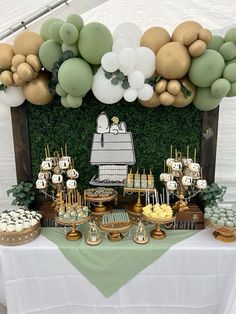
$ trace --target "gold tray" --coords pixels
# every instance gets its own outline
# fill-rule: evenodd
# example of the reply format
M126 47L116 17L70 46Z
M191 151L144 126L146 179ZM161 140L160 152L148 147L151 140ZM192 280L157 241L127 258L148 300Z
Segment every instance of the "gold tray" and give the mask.
M14 246L23 244L31 242L39 236L41 229L41 225L39 221L38 223L31 227L23 230L24 231L18 232L15 231L11 232L0 232L0 244L8 246Z
M213 229L213 234L216 239L225 242L232 242L236 241L236 227L232 227L222 226L212 223L210 220L205 218L204 220L206 225L212 229Z
M84 219L77 220L73 220L69 221L65 220L62 219L57 216L55 218L55 222L61 225L66 226L71 226L72 224L76 226L82 224L83 224L89 221L90 219L90 215L87 215L89 216L82 218Z

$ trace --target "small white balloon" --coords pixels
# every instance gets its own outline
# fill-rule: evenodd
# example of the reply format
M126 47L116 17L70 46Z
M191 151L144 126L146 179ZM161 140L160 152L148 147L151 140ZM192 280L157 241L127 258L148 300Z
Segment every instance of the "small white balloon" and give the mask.
M129 82L131 88L135 89L139 89L144 85L145 79L144 74L140 71L133 71L133 72L129 74L128 78L128 82Z
M144 74L145 78L149 78L150 77L154 74L155 70L156 57L155 56L154 52L150 49L146 47L140 47L136 49L136 62L133 69L141 71Z
M120 64L119 69L125 76L128 76L132 71L133 73L133 65L121 66Z
M131 46L126 40L122 38L119 38L113 42L112 51L117 54L124 48L131 47Z
M123 95L125 100L128 102L132 102L136 99L138 95L137 90L132 88L129 88L124 91L124 95Z
M0 94L0 102L4 103L11 107L16 107L22 105L25 100L25 98L23 94L22 89L21 87L10 86L8 87L7 87L5 91L1 91Z
M102 68L99 68L93 79L92 90L95 97L101 102L107 104L113 104L117 102L123 97L123 93L124 91L120 83L116 84L118 85L113 85L110 80L106 78L104 72Z
M132 48L124 48L119 52L118 56L119 64L124 67L129 67L129 66L133 68L134 65L136 61L136 51Z
M114 31L113 36L114 41L120 38L125 39L131 46L135 48L140 46L140 40L142 35L142 31L139 26L134 23L128 22L126 22L119 25L118 26Z
M144 84L142 88L138 90L138 98L143 101L147 101L148 100L152 97L153 93L153 87L148 84Z
M101 60L101 64L104 70L108 72L114 72L119 68L118 55L113 52L109 52L104 54Z

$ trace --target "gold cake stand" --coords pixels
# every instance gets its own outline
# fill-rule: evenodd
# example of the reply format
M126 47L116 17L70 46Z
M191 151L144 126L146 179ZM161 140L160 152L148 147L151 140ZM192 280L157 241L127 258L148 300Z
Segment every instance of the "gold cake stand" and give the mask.
M236 227L232 227L222 226L212 223L210 220L205 218L205 224L213 230L213 236L218 240L225 242L232 242L236 241Z
M175 216L171 217L173 218L165 219L155 219L148 217L144 215L142 215L142 220L147 221L145 222L156 224L156 228L154 229L150 232L150 236L155 239L158 240L164 239L166 236L166 232L161 229L161 225L169 225L174 224L175 220ZM168 227L169 229L169 226Z
M103 214L111 212L112 208L112 206L111 205L107 205L106 203L114 200L117 196L117 191L113 189L113 191L112 195L106 196L105 194L102 198L101 196L99 197L92 196L87 194L88 189L84 191L85 195L87 201L91 202L93 206L92 209L92 214L94 214L96 216L102 216Z
M123 234L121 233L127 232L132 226L132 222L130 221L125 222L123 221L117 221L112 223L106 224L102 224L100 221L99 226L99 228L103 231L107 233L107 235L108 239L115 242L119 241L123 239Z
M72 220L70 221L62 219L57 216L55 218L55 222L59 224L60 225L67 226L71 226L72 228L73 229L66 234L66 239L70 241L74 241L78 240L82 237L82 233L78 230L77 231L77 226L83 224L87 223L90 219L90 218L89 214L88 216L83 218L79 220Z

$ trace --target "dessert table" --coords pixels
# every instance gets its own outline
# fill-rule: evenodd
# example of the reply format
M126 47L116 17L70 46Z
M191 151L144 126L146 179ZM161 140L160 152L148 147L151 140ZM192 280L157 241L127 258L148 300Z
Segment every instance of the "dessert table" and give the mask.
M170 247L164 254L141 271L110 296L106 297L74 266L67 259L59 249L57 245L42 235L32 242L24 245L13 247L0 246L0 303L7 304L8 314L27 314L31 313L54 314L72 314L76 313L85 314L160 314L236 314L236 243L223 243L214 239L211 229L207 228L194 234ZM103 245L108 245L115 251L119 246L132 241L132 239L125 239L118 243L112 243L105 239ZM164 240L159 241L151 239L158 251ZM147 246L138 246L140 251L140 262L143 257L142 250L147 250ZM122 276L123 270L119 268L119 260L116 272ZM134 248L133 243L131 247L127 246L127 254ZM77 242L79 247L83 243L84 238ZM87 251L96 248L87 246ZM167 232L167 236L171 237L171 230ZM96 246L97 252L99 252L99 246ZM139 257L134 263L139 263ZM127 265L131 270L133 265ZM88 259L88 265L92 261Z

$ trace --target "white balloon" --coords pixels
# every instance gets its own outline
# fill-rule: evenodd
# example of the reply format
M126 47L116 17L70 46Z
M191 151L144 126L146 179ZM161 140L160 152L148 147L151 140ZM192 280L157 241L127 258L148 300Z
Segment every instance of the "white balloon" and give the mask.
M126 67L133 67L136 61L136 51L132 48L126 47L128 48L124 48L119 52L118 57L119 62L121 66Z
M142 31L139 26L135 24L130 22L126 22L119 25L118 26L114 31L113 36L114 41L118 39L119 38L125 39L131 46L135 48L140 46L140 40L142 35Z
M130 74L133 70L133 65L129 65L125 66L120 65L119 68L120 71L126 76Z
M120 38L119 38L113 42L112 50L113 52L118 54L123 48L131 47L131 46L127 41L127 40Z
M20 87L8 86L5 91L1 91L0 94L0 102L6 104L11 107L16 107L22 105L25 100L25 98L22 91L22 88Z
M123 97L123 93L124 91L120 83L116 85L112 84L110 79L107 79L104 74L103 68L99 68L93 79L92 90L94 95L97 99L103 103L108 104L113 104L117 102Z
M153 93L153 89L151 85L148 84L144 84L142 88L138 90L138 98L143 101L147 101L148 100L152 97Z
M141 71L144 74L145 78L148 78L152 76L155 71L155 67L156 59L154 52L150 49L146 47L140 47L136 49L136 62L133 69Z
M138 95L137 90L132 88L129 88L124 91L124 95L123 95L125 100L128 102L132 102L136 99Z
M101 60L101 64L104 70L108 72L114 72L119 68L118 57L114 52L109 52L104 54Z
M145 79L144 74L140 71L133 71L133 72L129 74L128 79L129 84L131 88L136 89L140 89L144 84Z

